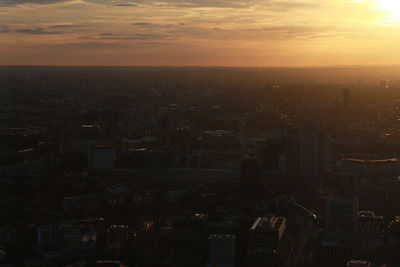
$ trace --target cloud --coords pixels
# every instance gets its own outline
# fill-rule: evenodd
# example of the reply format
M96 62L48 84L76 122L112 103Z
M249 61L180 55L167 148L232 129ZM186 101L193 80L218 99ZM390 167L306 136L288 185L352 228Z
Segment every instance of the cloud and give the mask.
M147 0L142 1L148 2L152 2L153 4L164 5L169 5L181 7L203 8L207 7L222 8L248 8L256 6L277 11L285 11L291 9L296 9L313 8L319 6L316 1L300 0L285 1L275 0L163 0L159 1Z
M17 33L34 34L39 34L37 35L44 34L62 34L65 32L59 31L48 31L43 29L43 28L38 27L36 28L24 28L16 29L15 32Z
M88 25L80 24L53 24L55 25L51 25L47 28L52 29L71 29L83 27Z
M11 31L12 30L8 27L10 26L0 24L0 33L10 33Z
M115 49L138 48L144 48L159 47L163 46L166 47L172 45L168 42L157 41L139 42L134 43L130 42L111 42L99 40L100 41L76 42L70 42L55 44L37 44L28 47L31 48L58 49L77 50L81 49L88 50L92 51L98 49Z
M259 6L271 9L284 11L285 10L297 8L312 8L317 6L316 1L304 0L291 0L293 1L285 0L82 0L82 1L95 4L124 7L134 7L143 4L158 6L171 6L191 8L203 8L207 7L222 8L248 8L254 6ZM64 2L73 2L73 0L0 0L0 7L15 6L25 4L37 4L41 5L48 4L54 4Z
M14 6L24 4L53 4L61 2L72 1L70 0L0 0L0 7Z
M139 41L144 40L170 40L174 39L173 36L165 34L151 33L145 33L125 34L103 33L100 34L92 36L83 36L78 39L87 40L135 40Z
M114 6L127 7L131 7L138 6L138 4L130 3L116 3L118 4L114 4Z
M175 28L180 27L185 25L184 23L170 24L160 24L156 23L142 22L134 22L136 23L132 23L131 25L144 28Z

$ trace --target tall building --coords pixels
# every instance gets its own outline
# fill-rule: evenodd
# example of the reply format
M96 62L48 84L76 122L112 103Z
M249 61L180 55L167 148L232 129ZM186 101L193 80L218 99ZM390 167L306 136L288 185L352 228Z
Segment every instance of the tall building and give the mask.
M325 198L325 227L327 231L332 232L358 232L358 198L331 198Z
M236 250L235 248L236 244L235 239L235 235L227 235L213 234L209 236L209 252L208 257L209 261L208 262L209 266L214 267L233 267L235 264L235 258Z
M349 107L350 103L350 101L351 91L348 89L342 89L341 94L341 102L342 106L346 108Z
M295 180L299 175L299 157L300 149L299 130L297 129L291 128L293 129L288 129L288 130L285 137L285 160L286 160L284 173L287 178L291 180Z
M300 146L299 157L300 177L305 178L315 178L320 177L325 174L329 171L330 153L330 137L323 130L320 122L311 120L306 120L301 123L300 129Z
M263 178L262 170L260 164L259 159L255 158L245 158L241 163L241 184L240 191L243 196L244 197L252 199L261 199L267 197L268 195L265 189L262 178Z
M94 169L110 169L114 168L115 154L115 149L110 147L100 146L95 146L90 148L88 154L89 168Z
M383 241L384 221L383 216L376 216L373 211L360 211L359 216L359 225L360 243L360 247L361 251L364 255L374 251L379 247L383 246Z
M286 217L277 217L274 215L270 214L257 218L250 229L246 266L273 266L278 263L283 251L284 237L286 229Z

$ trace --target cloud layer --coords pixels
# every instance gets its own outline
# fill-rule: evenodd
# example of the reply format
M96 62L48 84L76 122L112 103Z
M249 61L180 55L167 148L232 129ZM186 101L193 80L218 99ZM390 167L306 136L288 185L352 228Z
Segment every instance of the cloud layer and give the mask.
M387 12L375 9L368 1L332 0L0 0L0 47L6 56L0 57L0 64L53 64L57 53L57 64L68 64L167 65L294 65L349 64L373 63L382 60L400 60L394 52L390 57L388 53L399 42L398 23L388 19Z

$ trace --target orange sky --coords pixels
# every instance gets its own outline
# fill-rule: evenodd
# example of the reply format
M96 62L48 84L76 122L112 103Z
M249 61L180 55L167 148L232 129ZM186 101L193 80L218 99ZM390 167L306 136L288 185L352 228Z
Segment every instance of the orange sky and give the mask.
M105 65L236 66L300 66L333 65L400 64L400 1L394 0L200 0L0 0L0 65Z

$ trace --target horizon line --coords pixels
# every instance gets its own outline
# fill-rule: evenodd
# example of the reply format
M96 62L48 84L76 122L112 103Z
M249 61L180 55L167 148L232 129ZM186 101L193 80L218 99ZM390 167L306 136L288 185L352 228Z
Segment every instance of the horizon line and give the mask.
M12 64L8 65L4 64L0 64L0 67L68 67L93 68L105 68L109 67L124 68L260 68L258 69L267 68L277 68L286 69L295 68L299 69L300 68L304 69L317 68L359 68L382 67L400 67L400 64L368 64L358 65L354 64L342 65L337 64L333 65L315 65L293 66L246 66L234 65L230 66L220 65L49 65L45 64L41 65L35 64Z

